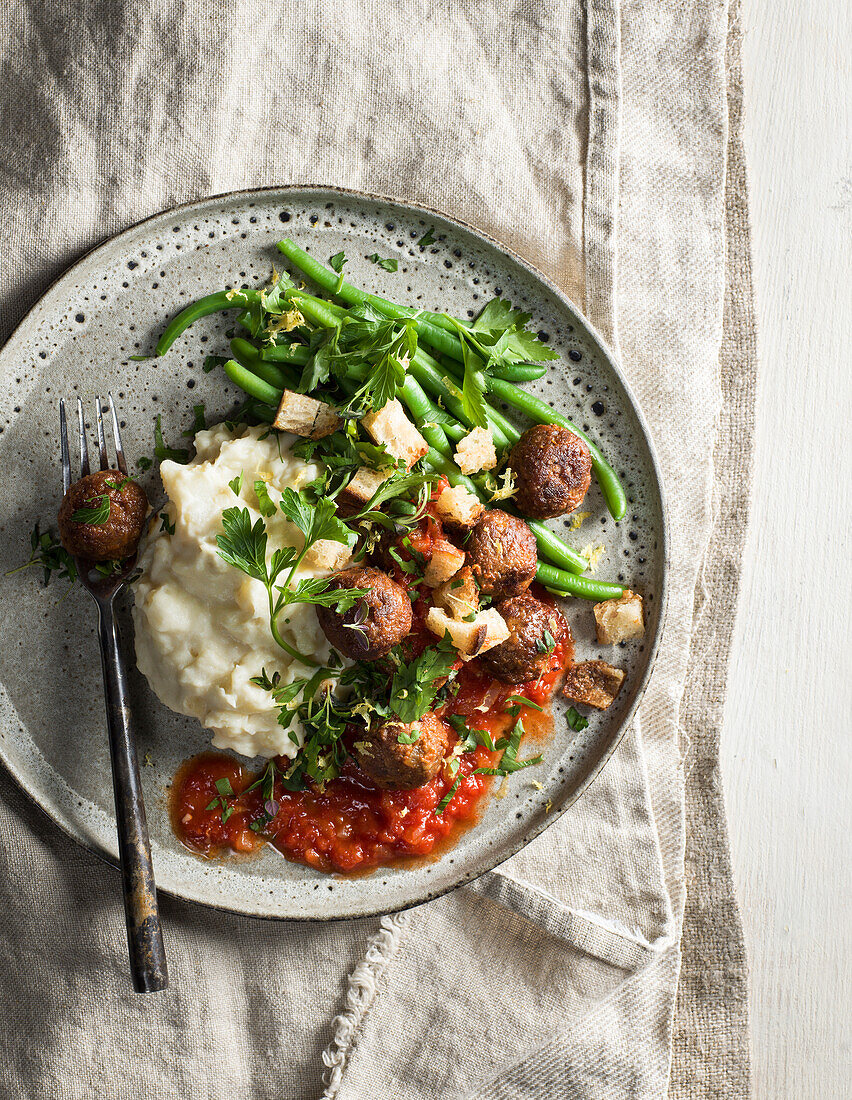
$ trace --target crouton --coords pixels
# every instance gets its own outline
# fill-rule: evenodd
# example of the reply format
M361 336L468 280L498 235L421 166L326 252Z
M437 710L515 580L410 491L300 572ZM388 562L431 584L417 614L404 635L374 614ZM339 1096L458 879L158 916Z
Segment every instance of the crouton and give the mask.
M484 506L475 494L462 485L452 487L447 487L439 495L435 503L435 509L440 519L449 526L461 528L472 528L484 510Z
M395 459L402 459L409 468L430 450L427 442L406 415L400 402L394 398L377 411L368 413L361 419L361 423L374 441L385 446L388 453Z
M426 620L427 628L441 638L448 632L453 645L464 659L470 659L507 640L509 636L509 629L500 614L492 608L476 613L470 623L451 618L440 608L433 606L429 611Z
M619 599L603 601L594 605L593 611L596 622L597 642L602 645L613 645L625 640L644 635L643 610L643 597L627 589Z
M458 442L455 453L455 460L460 470L465 474L471 474L483 470L493 469L497 464L497 456L492 435L486 428L477 427L472 430Z
M273 425L277 430L289 432L307 438L316 440L332 434L343 422L331 406L306 395L284 390Z
M455 620L461 620L479 611L479 590L472 571L470 567L464 565L453 577L436 587L432 594L434 604L448 612Z
M424 578L427 585L433 588L453 577L465 563L465 553L446 540L433 542L432 555L424 571Z
M302 563L311 569L332 570L338 570L343 568L349 561L351 557L351 550L346 544L332 540L323 539L313 543L308 550Z
M342 491L340 497L349 497L360 503L365 504L369 501L381 485L390 475L390 471L373 470L367 467L360 467Z
M600 660L593 660L571 666L566 675L562 692L568 699L603 710L607 709L614 700L620 689L625 678L625 674L622 670L615 668Z

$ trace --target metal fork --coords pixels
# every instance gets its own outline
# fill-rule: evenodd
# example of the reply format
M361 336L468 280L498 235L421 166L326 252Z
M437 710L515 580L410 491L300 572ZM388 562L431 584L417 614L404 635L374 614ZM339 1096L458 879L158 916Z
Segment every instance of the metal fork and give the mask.
M115 574L103 575L95 570L92 563L75 558L81 583L91 594L98 608L98 628L104 688L131 974L135 991L141 993L156 992L167 988L168 978L135 739L131 728L126 677L114 607L115 596L124 585L135 564L135 554ZM61 461L64 493L71 487L71 473L65 403L60 400ZM87 438L82 400L78 397L77 408L81 478L90 474ZM101 400L96 398L96 427L101 470L109 469ZM126 476L127 470L113 397L108 394L118 469Z

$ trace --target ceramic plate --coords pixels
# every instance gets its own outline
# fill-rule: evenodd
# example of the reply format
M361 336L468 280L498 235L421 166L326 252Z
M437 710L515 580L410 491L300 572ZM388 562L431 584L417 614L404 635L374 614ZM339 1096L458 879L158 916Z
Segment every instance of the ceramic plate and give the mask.
M582 510L592 512L578 532L554 520L575 547L605 546L596 574L627 582L645 595L647 636L615 651L614 662L627 670L626 684L615 704L576 735L558 707L542 765L511 778L505 798L490 800L480 822L441 858L353 878L329 876L285 860L270 848L251 860L204 862L186 851L171 834L166 791L178 763L209 745L209 736L196 721L175 715L158 703L139 674L132 674L133 704L145 791L158 885L162 890L203 904L270 918L331 919L386 912L419 903L472 879L519 850L570 806L612 753L646 685L662 629L666 571L665 516L658 470L645 422L618 368L600 339L566 297L527 264L484 235L432 211L357 193L319 187L240 192L182 207L140 223L85 256L46 293L0 352L0 574L25 561L34 522L52 524L61 495L57 437L58 399L80 395L91 410L96 395L112 390L121 409L124 442L130 461L152 453L154 416L162 413L165 438L174 445L192 422L192 405L203 401L211 424L235 406L239 397L220 372L203 373L204 355L224 350L233 314L208 317L191 328L162 360L135 361L130 357L150 352L166 321L191 300L226 285L265 285L275 264L283 266L274 242L287 234L322 260L343 249L349 258L346 274L354 283L403 302L469 317L496 294L531 312L534 325L562 355L534 389L554 407L569 415L601 446L623 479L631 504L619 525L610 518L594 482ZM56 579L44 590L36 569L1 580L0 595L4 642L0 648L0 756L21 785L56 823L80 843L113 863L117 852L94 609L86 592ZM566 605L580 660L597 654L590 603L574 600ZM399 260L396 274L385 271L367 260L373 252ZM154 502L163 495L154 471L141 479ZM124 644L132 667L132 633L125 615ZM416 243L431 226L435 243L423 250Z

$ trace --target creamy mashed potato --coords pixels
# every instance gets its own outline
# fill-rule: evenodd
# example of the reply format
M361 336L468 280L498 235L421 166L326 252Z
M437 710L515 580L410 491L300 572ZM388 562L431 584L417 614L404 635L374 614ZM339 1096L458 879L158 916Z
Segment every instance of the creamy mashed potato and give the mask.
M194 717L213 732L213 744L249 756L292 755L304 736L298 720L283 731L269 694L249 681L265 668L270 675L278 671L284 684L315 671L292 658L276 644L270 632L266 587L219 558L215 536L222 533L222 512L232 506L248 507L253 523L260 515L253 484L261 478L276 504L287 486L297 490L320 475L320 468L293 456L289 450L297 437L272 433L262 440L266 428L229 428L220 424L195 436L196 456L187 466L163 460L160 472L169 503L155 515L138 556L142 574L135 586L134 615L137 665L160 700L172 710ZM278 621L284 640L320 663L326 663L331 649L319 626L313 605L298 604L285 608ZM303 547L303 535L279 512L266 520L268 535L267 560L276 547ZM329 573L302 565L295 579ZM159 517L164 511L175 528L173 535L164 531ZM242 486L237 497L229 484L242 474Z

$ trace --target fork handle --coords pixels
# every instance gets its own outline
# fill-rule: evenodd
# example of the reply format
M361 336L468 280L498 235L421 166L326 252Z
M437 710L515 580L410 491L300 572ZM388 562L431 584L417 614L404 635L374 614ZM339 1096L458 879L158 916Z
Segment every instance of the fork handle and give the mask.
M148 993L163 990L168 986L168 974L161 927L135 739L131 730L125 669L120 650L118 629L111 600L97 600L100 651L102 664L122 881L132 982L136 993Z

